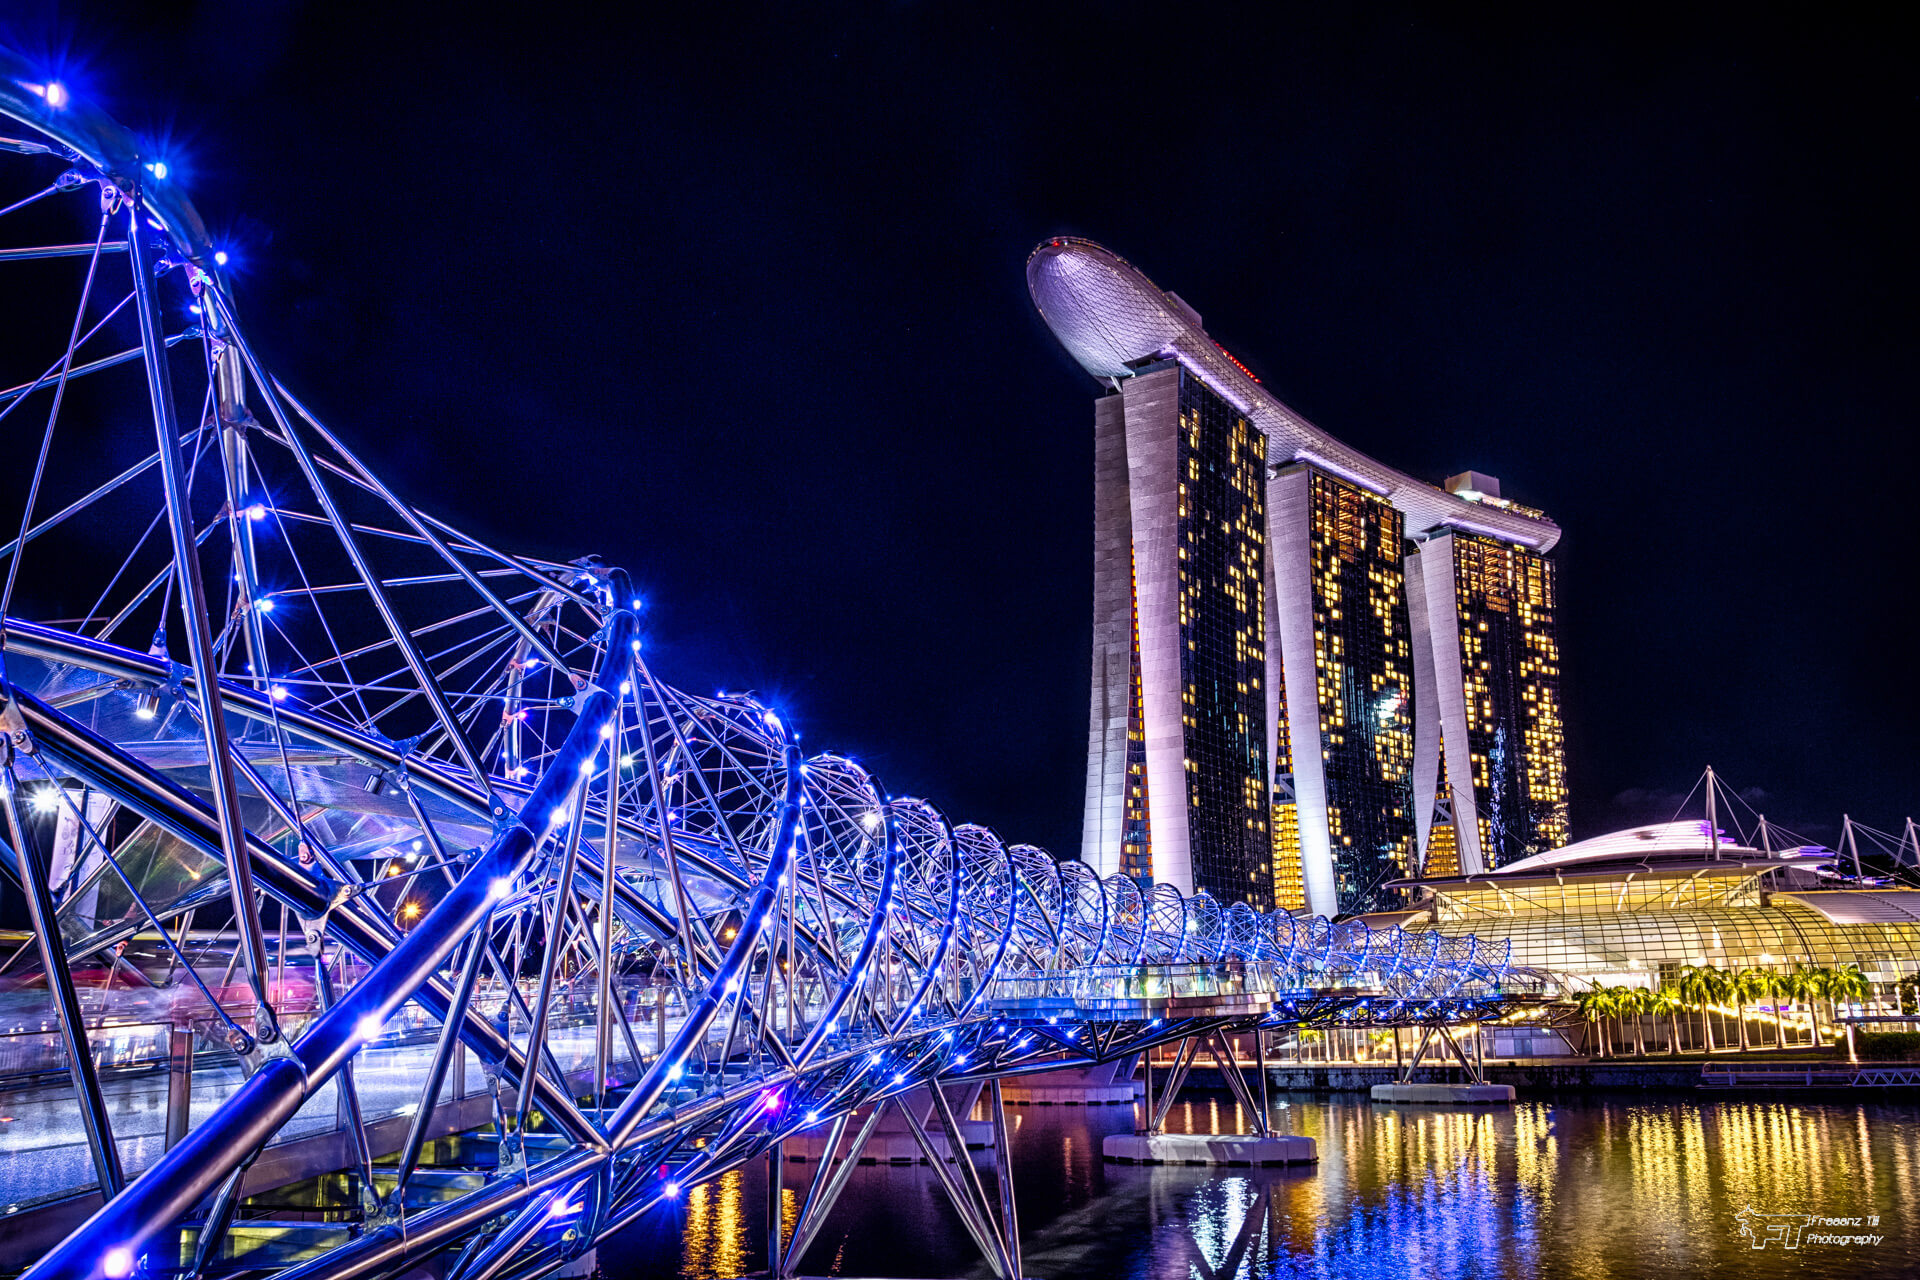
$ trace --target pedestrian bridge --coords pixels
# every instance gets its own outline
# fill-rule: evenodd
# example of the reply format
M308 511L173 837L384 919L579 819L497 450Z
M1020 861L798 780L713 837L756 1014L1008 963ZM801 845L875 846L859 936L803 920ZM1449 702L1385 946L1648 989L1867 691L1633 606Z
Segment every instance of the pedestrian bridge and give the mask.
M1158 1043L1281 1024L1439 1024L1494 1015L1539 995L1539 983L1472 941L1251 909L1092 871L897 795L851 758L807 751L783 715L750 695L694 696L662 682L646 660L641 604L622 570L512 554L399 497L346 443L385 434L379 422L330 427L259 362L199 216L132 134L12 53L0 50L0 214L0 268L22 312L47 317L44 349L0 351L0 410L17 440L5 509L25 513L6 562L0 678L1 868L30 920L0 954L0 1261L36 1279L231 1272L336 1280L428 1268L456 1280L546 1274L708 1180L812 1132L849 1158L822 1161L792 1238L775 1229L774 1270L790 1272L865 1139L897 1112L920 1141L959 1140L949 1095L1036 1070L1115 1061ZM934 1163L996 1272L1019 1270L976 1176ZM510 505L508 483L467 503Z

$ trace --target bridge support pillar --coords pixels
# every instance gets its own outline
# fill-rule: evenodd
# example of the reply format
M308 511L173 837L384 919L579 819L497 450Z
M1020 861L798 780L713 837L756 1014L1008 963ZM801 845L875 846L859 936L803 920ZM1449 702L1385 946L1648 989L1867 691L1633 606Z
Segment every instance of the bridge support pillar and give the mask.
M989 1197L979 1171L964 1151L968 1143L947 1092L917 1091L882 1102L867 1112L849 1146L841 1147L853 1113L844 1113L825 1126L819 1162L808 1183L790 1238L783 1239L780 1205L783 1180L779 1145L769 1150L768 1191L769 1277L790 1280L828 1213L836 1203L863 1151L880 1138L889 1123L903 1128L935 1175L997 1280L1019 1280L1022 1271L1018 1218L1011 1173L1005 1105L997 1080L986 1085L990 1128L996 1153L997 1197ZM970 1108L979 1094L979 1085L956 1090Z
M1471 1058L1464 1052L1448 1027L1442 1024L1433 1024L1424 1028L1411 1060L1401 1067L1397 1082L1371 1086L1370 1097L1377 1102L1450 1105L1508 1105L1515 1100L1515 1090L1511 1085L1487 1083L1481 1067L1482 1059L1476 1037L1476 1052ZM1464 1082L1415 1083L1412 1078L1436 1040L1450 1050L1465 1074ZM1399 1058L1399 1031L1394 1032L1397 1062Z
M1264 1052L1256 1033L1255 1058L1262 1077L1257 1097L1243 1075L1232 1042L1224 1032L1216 1031L1203 1036L1188 1037L1178 1043L1170 1069L1157 1097L1148 1089L1145 1128L1133 1134L1111 1134L1102 1141L1103 1158L1117 1163L1252 1166L1275 1166L1317 1163L1317 1144L1308 1136L1274 1133L1267 1116L1268 1096L1264 1076ZM1201 1051L1208 1052L1253 1127L1254 1132L1227 1134L1170 1134L1163 1131L1164 1120Z

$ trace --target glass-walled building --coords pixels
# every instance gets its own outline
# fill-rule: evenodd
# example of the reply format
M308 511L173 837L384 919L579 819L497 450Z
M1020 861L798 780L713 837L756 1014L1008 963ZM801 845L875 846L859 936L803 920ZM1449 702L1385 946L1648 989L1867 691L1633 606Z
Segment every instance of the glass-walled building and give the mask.
M1224 902L1244 901L1265 911L1272 907L1266 737L1266 592L1264 506L1265 441L1246 419L1200 380L1176 366L1180 386L1179 409L1178 562L1182 715L1187 815L1194 884Z
M1674 981L1684 968L1792 970L1800 966L1859 965L1882 1003L1897 1003L1899 985L1920 973L1920 890L1839 888L1829 870L1835 855L1826 849L1763 850L1739 845L1699 820L1657 824L1582 841L1481 875L1423 877L1400 886L1414 899L1411 913L1379 918L1409 930L1473 936L1484 946L1512 945L1511 964L1544 971L1581 984L1653 988Z
M1102 855L1086 859L1106 873L1117 870L1150 884L1157 879L1265 910L1273 906L1266 703L1265 441L1245 416L1177 362L1138 371L1096 409L1096 573L1095 678L1087 844Z
M1545 515L1502 499L1496 482L1470 473L1440 488L1383 465L1306 421L1207 335L1196 311L1112 253L1087 241L1056 238L1037 247L1026 267L1033 301L1063 346L1104 388L1095 402L1095 568L1092 685L1083 859L1100 870L1212 892L1217 898L1341 915L1390 907L1396 881L1416 872L1475 871L1566 841L1566 794L1550 552L1560 531Z
M1485 871L1559 847L1570 839L1556 615L1557 567L1549 558L1525 546L1450 526L1422 533L1406 561L1417 631L1427 648L1419 664L1433 675L1416 698L1417 739L1414 798L1426 874ZM1497 481L1469 474L1448 481L1478 501L1498 500Z
M1268 484L1269 550L1274 576L1276 651L1271 664L1285 734L1276 735L1274 876L1277 899L1288 906L1331 901L1342 914L1382 909L1398 899L1386 885L1414 870L1412 647L1402 568L1403 516L1379 495L1306 464L1276 468Z

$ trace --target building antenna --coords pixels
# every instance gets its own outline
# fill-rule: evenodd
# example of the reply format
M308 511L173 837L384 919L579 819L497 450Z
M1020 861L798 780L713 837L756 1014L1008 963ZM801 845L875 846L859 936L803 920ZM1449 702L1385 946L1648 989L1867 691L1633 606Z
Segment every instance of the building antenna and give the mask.
M1716 790L1714 769L1710 764L1705 770L1707 824L1712 860L1719 861L1719 840L1717 824Z

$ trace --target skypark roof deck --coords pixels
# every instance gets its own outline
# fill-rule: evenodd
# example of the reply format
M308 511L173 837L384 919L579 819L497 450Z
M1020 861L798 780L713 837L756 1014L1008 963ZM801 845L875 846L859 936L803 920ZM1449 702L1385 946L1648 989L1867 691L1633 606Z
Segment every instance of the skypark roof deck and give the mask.
M1132 376L1145 363L1174 359L1187 367L1247 416L1267 437L1269 463L1306 462L1385 498L1405 514L1409 532L1448 526L1547 551L1559 540L1560 528L1545 516L1475 491L1472 498L1450 493L1386 465L1333 437L1279 400L1202 328L1198 313L1177 296L1163 291L1122 257L1091 241L1055 237L1036 248L1027 261L1028 285L1035 305L1063 345L1090 374L1104 381Z

